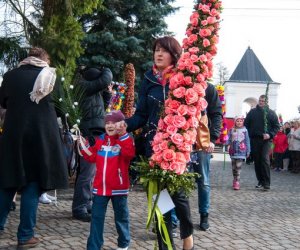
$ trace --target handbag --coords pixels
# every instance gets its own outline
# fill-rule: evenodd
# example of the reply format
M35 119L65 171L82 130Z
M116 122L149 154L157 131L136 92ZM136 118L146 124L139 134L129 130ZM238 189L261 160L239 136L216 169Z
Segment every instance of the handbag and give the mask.
M196 140L196 149L198 150L202 150L208 148L210 144L210 132L208 126L208 118L206 113L202 115L199 120L199 125L196 129L197 133Z

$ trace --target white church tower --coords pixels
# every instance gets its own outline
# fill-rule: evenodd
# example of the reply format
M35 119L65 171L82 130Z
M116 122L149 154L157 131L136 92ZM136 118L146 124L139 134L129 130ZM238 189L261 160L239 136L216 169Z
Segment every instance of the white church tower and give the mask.
M257 105L259 96L266 93L267 84L269 83L269 89L268 93L269 103L270 108L276 111L277 105L278 91L281 83L274 82L269 75L253 51L249 46L242 58L229 80L224 82L225 89L226 111L226 118L233 118L237 115L242 115L243 113L244 117L249 110Z

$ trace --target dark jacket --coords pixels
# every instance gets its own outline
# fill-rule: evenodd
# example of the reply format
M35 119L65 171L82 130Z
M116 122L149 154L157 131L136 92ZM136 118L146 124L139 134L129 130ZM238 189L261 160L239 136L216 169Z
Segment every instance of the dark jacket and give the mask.
M150 70L145 73L143 82L141 83L139 93L139 98L135 114L130 118L125 120L128 126L127 131L131 132L139 128L144 127L147 123L148 131L146 138L146 143L145 148L147 157L150 157L152 153L151 142L156 132L157 125L160 117L160 114L164 105L164 100L167 99L169 90L169 84L162 86L157 80L153 74L153 70ZM221 126L222 116L221 104L216 90L212 84L208 84L206 91L206 99L209 104L207 110L209 120L209 124L212 143L219 137L220 131Z
M3 129L3 133L0 138L0 188L20 188L33 181L38 182L40 188L47 190L52 189L67 188L68 184L66 160L63 151L62 144L54 106L50 95L45 96L38 104L31 101L29 93L31 92L35 81L42 68L29 65L25 65L8 72L4 75L2 85L0 89L0 105L7 109Z
M153 139L160 116L160 114L164 105L164 100L168 98L169 84L162 86L157 80L153 74L153 70L149 70L144 74L144 78L140 86L139 93L138 97L139 97L135 113L133 116L125 120L128 126L127 131L132 132L138 129L143 127L147 124L148 129L148 133L146 135L145 155L149 158L152 154L152 149L150 143Z
M222 121L222 108L221 103L216 89L213 84L208 83L205 93L205 98L208 104L207 108L206 110L209 122L210 138L211 142L215 143L215 141L219 138L221 129Z
M84 97L80 104L80 108L82 113L82 118L79 126L83 135L84 136L88 136L94 134L99 134L104 132L104 122L105 110L107 106L110 99L110 95L108 92L108 87L112 80L112 74L109 68L104 68L101 73L98 79L92 80L90 81L83 79L79 82L80 89L81 87L84 92Z
M265 133L269 134L271 139L274 138L280 127L280 126L277 115L276 114L273 110L269 109L268 108L267 119L267 129L265 132L264 115L264 109L257 105L256 107L250 110L245 119L244 124L248 130L250 138L263 138L263 134Z

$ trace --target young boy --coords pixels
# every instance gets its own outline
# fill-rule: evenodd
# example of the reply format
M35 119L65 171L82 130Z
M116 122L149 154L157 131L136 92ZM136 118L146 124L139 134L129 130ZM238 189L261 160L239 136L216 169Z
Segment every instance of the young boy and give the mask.
M111 200L113 206L115 218L115 223L118 234L118 250L127 250L130 242L129 219L129 215L127 201L127 197L129 189L129 165L131 160L135 155L134 140L126 133L126 127L125 118L121 111L112 111L105 116L105 129L106 133L97 138L94 146L90 147L86 145L91 154L81 150L83 156L87 161L96 163L96 173L93 185L93 194L92 217L89 237L87 243L87 250L98 250L102 248L104 241L103 237L104 221L108 202Z

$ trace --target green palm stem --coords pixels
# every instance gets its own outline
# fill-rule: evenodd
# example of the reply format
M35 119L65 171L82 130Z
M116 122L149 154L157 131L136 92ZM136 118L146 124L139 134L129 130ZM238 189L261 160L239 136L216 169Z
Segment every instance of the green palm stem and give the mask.
M266 96L265 99L264 114L264 132L267 133L268 129L268 122L267 118L269 109L268 101L268 97L269 87L270 82L268 82L267 85L265 95Z

